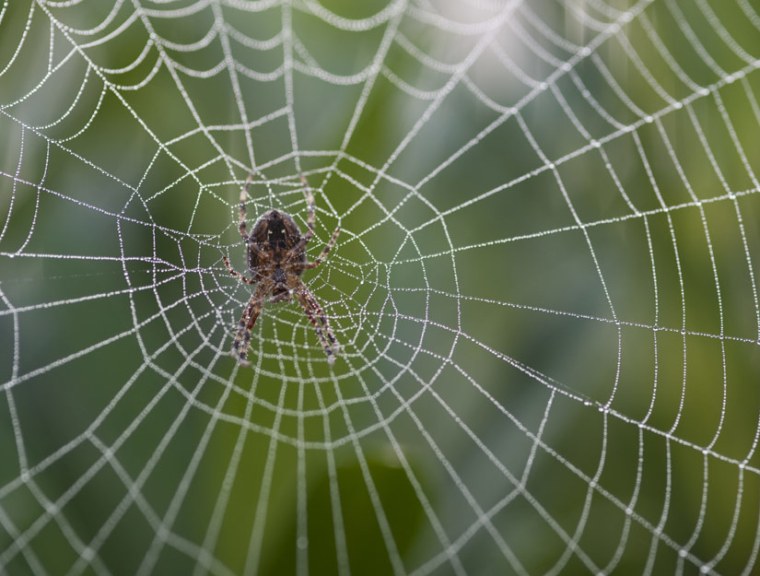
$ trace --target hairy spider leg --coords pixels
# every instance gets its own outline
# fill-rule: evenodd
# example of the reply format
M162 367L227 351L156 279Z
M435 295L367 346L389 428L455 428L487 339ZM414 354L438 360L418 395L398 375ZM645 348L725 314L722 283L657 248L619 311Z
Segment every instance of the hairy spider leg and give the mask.
M246 201L248 196L248 192L250 185L254 178L253 174L249 174L243 187L241 188L239 204L239 219L238 228L241 236L246 243L248 242L247 225Z
M298 245L302 248L310 241L314 234L315 214L315 200L309 184L305 176L300 176L302 183L307 205L307 231L302 238Z
M308 262L304 265L304 269L310 269L318 267L327 256L332 249L335 245L340 231L340 227L336 227L336 229L334 230L330 239L321 252L314 261Z
M300 251L305 249L306 244L311 240L314 235L315 213L315 201L309 184L305 176L301 174L301 179L303 186L307 204L307 231L301 239L290 251L292 254L296 254ZM318 267L334 246L340 231L340 227L336 227L330 239L323 249L319 256L313 262L305 263L303 270Z
M319 304L305 285L300 281L300 286L295 292L297 298L310 322L315 330L327 356L328 363L333 364L339 347L336 339L329 325L327 318Z
M256 281L245 276L236 270L232 267L227 256L223 256L223 260L226 267L230 274L246 284L251 285L256 284Z
M264 291L258 287L249 301L239 321L238 329L232 347L232 354L242 363L247 362L247 357L252 331L257 319L263 308L265 297Z

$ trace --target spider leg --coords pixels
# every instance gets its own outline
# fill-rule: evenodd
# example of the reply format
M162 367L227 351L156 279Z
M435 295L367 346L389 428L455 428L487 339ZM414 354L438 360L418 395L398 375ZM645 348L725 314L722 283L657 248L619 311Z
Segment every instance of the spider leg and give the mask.
M235 277L242 282L246 284L251 285L256 284L256 281L245 276L236 270L232 267L227 256L223 256L223 260L226 267L230 274Z
M300 176L307 204L307 231L294 246L289 249L286 257L290 259L294 256L298 257L304 250L309 241L313 238L314 234L315 212L314 206L315 202L310 186L304 175Z
M302 247L304 246L310 241L314 234L315 214L315 200L309 184L305 176L301 175L300 177L302 182L307 204L307 231L304 235L299 243Z
M257 319L260 314L264 304L265 294L259 287L255 292L249 301L239 321L238 329L234 339L231 352L241 364L246 364L251 334L253 328Z
M304 269L311 269L319 266L329 253L335 245L338 236L340 232L340 227L336 227L329 241L324 247L322 251L314 261L308 262L304 265Z
M253 174L250 173L244 185L241 189L239 205L239 221L238 226L240 234L244 241L248 241L246 214L246 204L245 204L248 194L249 187L254 178Z
M315 211L314 206L314 198L307 180L305 176L301 175L301 180L304 188L304 192L307 202L307 222L308 230L294 246L288 250L288 260L299 256L305 249L306 245L314 236ZM336 227L330 239L314 262L304 263L302 270L311 269L320 265L335 245L338 236L340 232L340 227Z
M336 339L329 325L327 318L319 304L309 290L303 283L299 281L299 286L294 292L307 317L314 328L325 352L327 356L328 363L333 364L339 347Z

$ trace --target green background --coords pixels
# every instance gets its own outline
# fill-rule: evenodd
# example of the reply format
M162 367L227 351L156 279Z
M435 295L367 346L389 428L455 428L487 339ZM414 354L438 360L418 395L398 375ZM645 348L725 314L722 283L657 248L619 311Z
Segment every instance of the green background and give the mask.
M753 0L477 3L292 2L60 3L4 2L0 22L0 564L7 574L53 573L469 574L751 572L758 550L760 314L757 291L760 170L760 8ZM276 207L292 214L304 229L306 213L300 173L315 191L318 225L308 253L314 258L337 224L343 231L326 264L303 277L328 314L342 353L331 369L303 312L294 304L268 305L254 330L248 368L228 355L234 327L251 292L223 270L223 254L244 271L244 251L237 230L238 190L253 170L248 216Z

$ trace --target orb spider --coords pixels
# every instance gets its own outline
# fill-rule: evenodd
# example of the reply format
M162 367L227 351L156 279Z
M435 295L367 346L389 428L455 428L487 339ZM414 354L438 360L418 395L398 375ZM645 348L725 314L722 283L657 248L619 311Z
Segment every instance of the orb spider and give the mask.
M248 277L233 268L227 256L223 256L224 263L230 274L247 285L256 285L253 293L240 318L232 347L232 353L241 364L246 364L252 330L266 302L288 302L293 296L298 301L315 330L329 362L334 363L339 346L320 305L301 278L304 271L319 266L334 246L341 228L337 226L329 241L314 261L307 261L306 246L314 236L315 200L305 177L301 176L307 207L307 232L303 235L293 218L287 213L274 209L265 212L257 221L250 234L247 233L246 200L253 175L249 175L240 193L238 229L246 247L247 267L252 277Z

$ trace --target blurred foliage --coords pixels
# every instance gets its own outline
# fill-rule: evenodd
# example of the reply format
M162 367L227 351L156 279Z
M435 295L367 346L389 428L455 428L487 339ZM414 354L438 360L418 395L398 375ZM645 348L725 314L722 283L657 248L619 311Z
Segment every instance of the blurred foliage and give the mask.
M14 2L0 7L0 439L0 564L6 573L136 573L149 557L154 573L378 574L512 571L577 573L608 566L620 573L667 573L705 566L727 574L740 573L752 559L758 532L758 375L760 371L758 289L760 98L758 5L747 1L531 1L503 19L490 3L434 2L441 16L429 16L423 3L350 2L211 3ZM306 174L318 200L316 255L337 223L342 227L339 247L306 279L331 318L344 354L330 370L304 313L293 303L267 307L252 336L252 367L239 367L228 354L230 336L249 295L221 266L224 253L243 271L243 250L236 224L239 186L255 168L248 215L277 206L306 222L299 173Z

